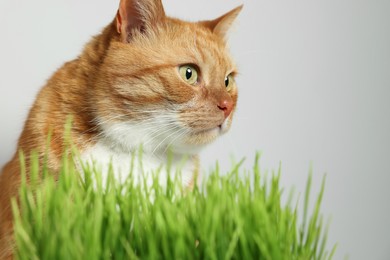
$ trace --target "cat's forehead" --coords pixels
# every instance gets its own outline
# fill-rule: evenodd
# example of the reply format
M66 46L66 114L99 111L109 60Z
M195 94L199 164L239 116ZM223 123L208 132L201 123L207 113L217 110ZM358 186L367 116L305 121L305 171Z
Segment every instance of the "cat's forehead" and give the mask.
M111 45L109 54L106 60L108 63L117 65L119 67L126 67L127 72L128 71L142 67L155 68L174 67L186 64L194 64L198 66L206 79L214 77L223 78L228 74L236 71L235 65L228 51L225 41L216 35L209 29L198 23L191 23L172 19L167 22L166 26L160 27L155 31L145 36L141 34L136 35L129 44L118 42Z
M198 23L190 23L173 21L174 25L171 29L169 38L174 42L174 47L177 48L176 51L181 53L182 57L183 58L191 59L184 62L192 62L202 67L218 67L222 71L226 70L231 71L235 70L235 65L231 57L225 42L224 40L213 33L207 28Z

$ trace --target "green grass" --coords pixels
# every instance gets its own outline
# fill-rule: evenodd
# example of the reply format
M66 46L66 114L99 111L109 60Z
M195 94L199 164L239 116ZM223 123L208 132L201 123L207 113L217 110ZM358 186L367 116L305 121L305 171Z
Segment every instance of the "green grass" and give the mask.
M15 238L16 244L15 255L20 259L331 259L335 249L329 250L326 244L327 234L320 211L320 206L324 190L324 183L315 203L312 214L308 214L311 182L311 175L309 175L304 201L304 215L299 217L296 203L281 204L282 190L279 183L280 172L267 179L260 171L259 158L257 155L252 171L244 171L239 164L228 174L221 174L217 167L204 181L202 185L192 191L185 190L174 180L168 180L165 188L160 187L157 183L148 188L134 185L131 178L121 185L111 177L104 186L98 173L86 167L83 173L79 174L70 160L65 159L58 181L44 169L40 174L36 159L31 171L31 182L27 185L24 177L20 193L20 207L16 207L16 200L12 201L15 218Z

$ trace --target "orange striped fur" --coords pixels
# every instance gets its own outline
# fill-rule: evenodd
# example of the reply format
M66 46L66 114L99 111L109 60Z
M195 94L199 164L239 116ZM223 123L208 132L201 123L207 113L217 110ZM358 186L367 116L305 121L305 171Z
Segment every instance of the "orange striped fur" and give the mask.
M70 134L74 144L80 152L82 160L86 162L93 160L114 161L122 172L127 170L124 162L139 145L143 145L145 155L144 166L150 163L153 167L165 162L168 148L179 162L186 155L189 159L189 164L182 166L185 172L184 184L190 187L195 184L198 170L198 162L197 155L200 149L228 130L231 123L237 100L237 90L234 80L236 68L226 49L226 32L242 8L241 6L215 20L191 23L172 18L166 16L160 0L122 0L115 20L104 29L102 33L92 39L78 58L65 64L51 78L39 93L26 121L18 143L17 151L22 151L28 156L33 150L38 153L41 163L46 152L48 152L48 166L54 172L58 171L64 148L64 126L69 115L74 119ZM21 180L18 152L4 167L0 176L0 259L12 258L12 216L10 206L10 198L16 195ZM188 64L199 74L196 83L190 84L181 76L179 67ZM52 137L48 146L46 143L50 132ZM226 78L230 82L226 88ZM27 158L27 170L30 165Z

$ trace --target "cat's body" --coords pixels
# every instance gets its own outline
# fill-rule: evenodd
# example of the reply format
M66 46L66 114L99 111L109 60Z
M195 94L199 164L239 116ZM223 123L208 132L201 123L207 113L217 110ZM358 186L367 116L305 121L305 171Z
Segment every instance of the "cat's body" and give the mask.
M108 172L103 166L112 163L117 178L125 178L130 171L131 155L143 146L142 167L146 173L166 164L168 151L172 152L172 168L181 168L183 185L188 186L194 185L198 171L198 153L201 148L229 129L237 99L237 91L233 78L236 70L226 50L224 37L227 30L240 11L240 7L215 20L196 23L189 23L166 17L160 0L122 0L115 20L87 44L83 52L77 59L67 63L55 73L38 95L26 121L25 126L18 143L18 151L24 151L28 170L29 164L28 155L33 151L37 152L41 161L46 153L48 154L48 166L54 173L59 169L62 155L64 151L64 129L68 116L72 116L72 126L69 134L73 143L79 151L83 163L95 162L103 167L102 172ZM18 152L3 169L0 179L0 259L11 256L12 215L10 208L10 198L16 196L21 178ZM134 172L141 174L138 167ZM51 138L48 143L49 133Z

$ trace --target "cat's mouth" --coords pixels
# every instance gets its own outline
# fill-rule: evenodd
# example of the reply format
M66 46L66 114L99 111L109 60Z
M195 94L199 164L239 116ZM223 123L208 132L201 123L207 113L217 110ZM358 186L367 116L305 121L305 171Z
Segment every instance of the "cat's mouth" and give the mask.
M220 134L223 134L227 132L230 128L230 117L226 118L223 122L223 123L218 126L220 130Z
M182 139L183 143L174 148L178 151L184 151L186 152L191 151L195 151L197 152L206 145L211 143L220 136L228 131L230 124L228 118L221 123L217 124L212 127L198 128L196 129L192 128L190 132Z
M208 135L220 135L226 133L229 129L229 124L227 119L222 122L222 123L217 125L213 127L206 128L198 130L196 130L193 132L197 135L203 135L201 134Z

